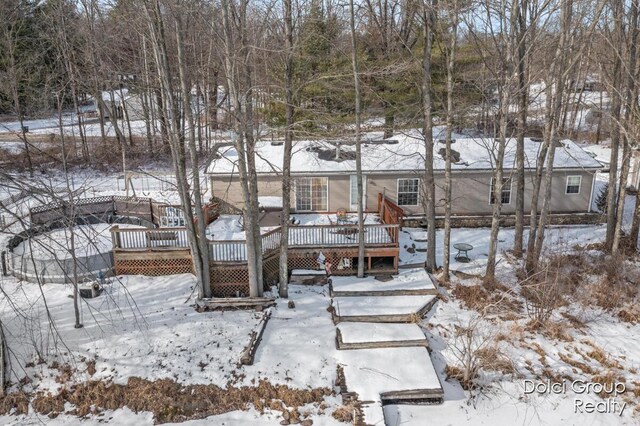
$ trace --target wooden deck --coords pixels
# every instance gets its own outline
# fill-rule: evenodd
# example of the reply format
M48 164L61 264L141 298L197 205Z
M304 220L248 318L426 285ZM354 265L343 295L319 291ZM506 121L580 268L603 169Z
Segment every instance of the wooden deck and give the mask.
M183 227L174 227L143 229L121 228L114 226L111 230L116 273L123 274L163 275L190 272L192 268L187 260L189 249L187 230ZM346 223L326 225L294 225L289 228L289 243L288 270L301 269L317 269L325 266L318 263L318 259L323 257L330 266L331 275L355 275L358 262L358 225ZM399 233L403 215L402 209L380 196L379 203L381 223L368 223L364 225L365 261L365 273L373 275L398 273ZM240 297L248 295L247 242L243 240L209 240L210 275L213 293L219 297ZM277 283L282 232L279 226L261 235L265 287ZM421 295L426 293L410 291L404 295Z

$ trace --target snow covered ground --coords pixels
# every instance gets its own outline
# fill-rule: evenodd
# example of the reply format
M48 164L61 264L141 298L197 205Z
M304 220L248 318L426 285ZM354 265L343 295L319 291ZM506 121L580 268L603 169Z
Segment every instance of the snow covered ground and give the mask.
M92 379L124 384L133 376L153 380L169 378L184 384L213 384L224 387L230 382L237 386L251 386L261 379L302 389L321 387L332 388L336 370L334 328L328 311L327 286L315 288L291 286L290 297L296 304L296 309L287 309L287 300L279 300L266 329L252 366L238 367L240 355L263 313L250 311L197 313L193 307L192 290L195 283L192 274L160 277L124 276L113 280L107 285L104 293L95 299L80 299L82 329L75 329L70 286L19 283L12 277L1 277L0 315L12 359L11 381L15 390L21 382L23 391L59 391L62 387ZM201 421L187 422L193 425L216 424L278 424L283 419L278 411L262 416L254 410L223 414ZM125 408L88 419L88 425L108 420L114 424L154 424L149 413L133 413ZM33 413L27 416L0 416L1 424L22 424L41 421L53 424L72 424L81 422L78 418L65 415L53 420ZM315 424L339 424L330 415L334 408L340 405L338 397L327 397L325 415L318 418L318 407L307 407ZM61 381L61 366L70 365L73 374ZM54 330L49 326L46 307L50 313ZM95 372L91 373L90 363L95 363Z
M57 391L63 384L56 381L62 372L53 363L72 366L73 372L69 384L92 378L122 383L134 375L150 379L172 378L184 383L208 383L225 386L230 379L236 385L253 385L259 378L301 389L332 387L340 357L335 348L335 328L326 309L329 302L327 287L292 286L289 292L296 308L288 309L286 300L278 300L252 366L237 367L238 357L262 314L247 311L196 313L192 306L193 276L187 275L160 277L126 276L112 282L99 298L80 301L83 328L75 330L70 287L56 284L40 287L0 275L0 315L13 359L11 379L15 389L21 379L27 391ZM623 321L607 310L577 303L561 308L552 319L558 323L576 317L584 326L569 330L563 339L527 329L525 307L515 314L483 318L453 293L455 286L474 287L486 266L488 228L452 230L452 242L472 243L471 263L452 262L451 268L473 276L468 279L456 279L421 325L426 329L435 369L445 390L445 404L437 406L386 406L385 417L387 425L462 424L585 424L589 425L638 424L631 404L621 417L614 414L582 414L574 412L575 392L557 395L525 395L523 380L546 378L548 374L589 380L612 371L615 378L624 377L630 390L640 387L640 324ZM455 341L456 330L477 321L480 335L491 339L514 371L482 371L481 380L486 385L481 391L464 392L456 380L446 378L446 366L456 364ZM64 414L54 419L32 413L26 416L0 416L0 424L97 424L151 425L155 422L150 412L135 413L126 407L83 419ZM556 253L573 253L576 246L601 242L605 231L604 225L552 227L548 232L546 245ZM283 419L279 411L249 409L184 423L196 426L208 424L242 425L249 424L277 425ZM508 290L516 285L516 267L504 252L512 247L513 229L500 230L497 275ZM116 176L91 177L90 173L74 175L74 188L88 187L88 196L118 193ZM403 266L424 262L423 246L410 239L411 228L400 234L401 262ZM327 410L310 407L314 425L340 424L329 415L339 404L339 397L326 398ZM237 223L222 220L212 232L222 239L242 239ZM18 212L42 203L43 196L30 195L12 205ZM633 197L627 197L624 225L628 226L634 204ZM442 231L437 231L438 263L442 263ZM48 327L45 299L56 329ZM387 363L406 363L408 373L411 364L402 356ZM591 402L603 401L597 395L587 394L585 400ZM95 359L95 372L90 376L87 364ZM637 405L640 397L629 392L626 396ZM593 151L607 159L607 148ZM0 194L0 198L17 193L13 189ZM320 215L309 223L321 223L325 217ZM3 246L10 234L0 234ZM363 303L353 307L366 312Z

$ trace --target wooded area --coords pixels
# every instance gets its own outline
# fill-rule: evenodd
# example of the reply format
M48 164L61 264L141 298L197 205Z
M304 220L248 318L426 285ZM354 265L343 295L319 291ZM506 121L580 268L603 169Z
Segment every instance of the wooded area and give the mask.
M24 0L0 2L0 114L19 121L56 114L62 124L64 112L74 111L79 131L78 136L56 135L60 152L41 153L24 126L15 135L24 143L23 167L31 173L44 153L64 168L101 162L95 155L104 150L117 153L123 173L138 159L166 159L174 168L201 297L210 297L205 222L200 194L200 171L220 143L233 143L239 155L237 164L243 195L251 296L261 296L263 287L255 147L260 140L282 138L286 146L282 173L284 236L287 230L290 207L290 155L296 140L341 138L355 143L358 195L363 193L360 147L366 123L380 118L385 137L412 127L423 129L425 173L422 179L424 210L429 234L426 267L433 272L442 265L445 280L449 276L452 139L453 130L474 129L481 136L495 138L492 224L485 282L494 281L503 184L516 182L516 225L514 255L526 258L526 269L532 277L538 270L548 220L553 162L558 139L611 140L606 250L616 256L625 242L621 226L631 155L638 137L638 0L394 0L337 2L333 0L285 1L225 0L214 2L195 0L53 0L41 2ZM611 105L601 105L597 131L584 131L577 125L580 98L592 80L611 98ZM530 212L524 209L524 136L541 137ZM436 200L433 164L434 125L445 125L445 200ZM445 204L444 265L435 264L435 205ZM133 136L128 98L139 100L146 137ZM506 139L517 137L517 169L504 169ZM640 203L637 204L629 240L636 243L640 226ZM91 119L100 123L101 137L87 136L82 129ZM282 239L281 265L286 265L288 237ZM281 295L287 295L284 279L287 270L281 270ZM358 196L358 214L362 225L362 196ZM621 170L616 170L619 151L623 158ZM104 129L111 123L115 139ZM534 98L541 107L531 108Z

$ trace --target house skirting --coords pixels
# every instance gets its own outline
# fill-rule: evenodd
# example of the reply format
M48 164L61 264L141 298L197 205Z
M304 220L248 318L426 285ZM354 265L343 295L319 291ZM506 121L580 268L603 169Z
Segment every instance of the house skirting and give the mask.
M113 252L115 272L118 276L123 274L157 276L193 272L192 259L189 249L174 250L164 249L158 250L123 251L118 249ZM312 247L289 249L288 268L289 273L294 269L303 269L324 270L324 266L317 261L321 252L326 261L332 264L331 273L335 275L354 275L357 271L358 247L333 247L329 248ZM210 267L210 284L214 297L245 297L249 295L249 282L247 262L211 262ZM365 248L365 272L369 274L385 274L398 273L398 247L381 247L379 248ZM279 250L272 250L263 256L263 279L266 290L279 282Z

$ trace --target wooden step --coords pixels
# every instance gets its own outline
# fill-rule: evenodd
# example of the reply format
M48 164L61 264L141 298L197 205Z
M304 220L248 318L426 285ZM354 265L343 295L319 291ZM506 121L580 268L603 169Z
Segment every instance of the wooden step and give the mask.
M332 314L334 323L349 322L392 323L408 323L415 322L425 316L437 301L437 297L432 295L422 295L420 296L385 296L363 297L344 297L334 298L332 302L333 306Z
M382 281L373 276L363 278L351 277L332 277L330 281L330 293L332 297L353 297L376 296L409 296L432 295L438 294L437 286L433 278L423 268L418 268L411 270L407 269L394 276L389 280Z
M327 278L325 270L312 270L296 269L291 272L289 283L291 284L304 285L324 285L328 283Z
M418 325L414 324L397 324L363 323L347 322L339 324L336 329L336 339L337 349L342 350L367 349L380 348L409 347L428 347L428 342L424 334Z

